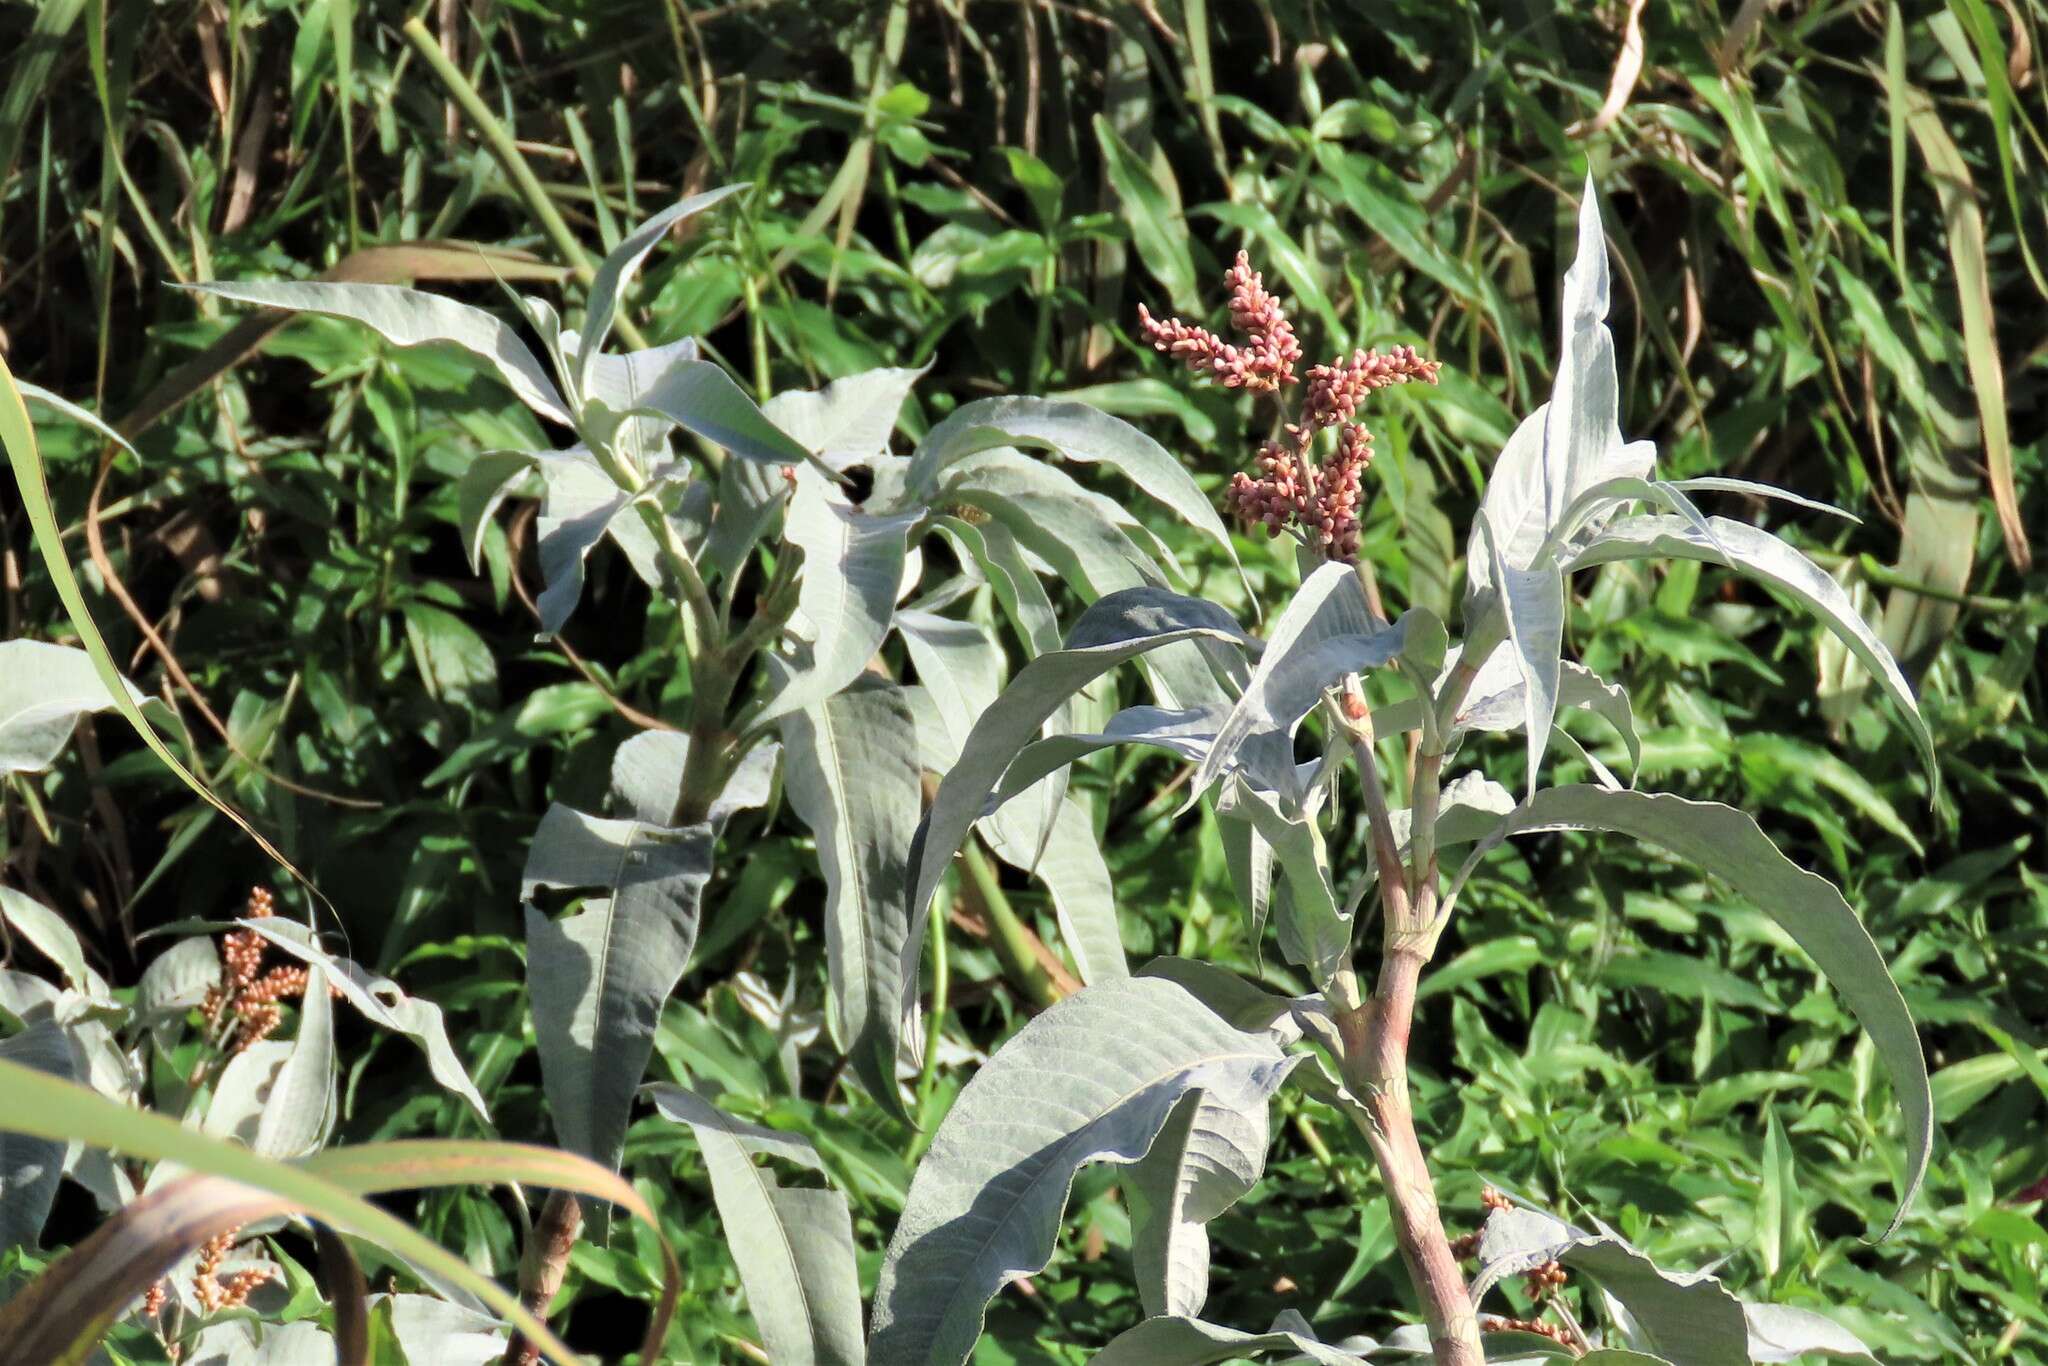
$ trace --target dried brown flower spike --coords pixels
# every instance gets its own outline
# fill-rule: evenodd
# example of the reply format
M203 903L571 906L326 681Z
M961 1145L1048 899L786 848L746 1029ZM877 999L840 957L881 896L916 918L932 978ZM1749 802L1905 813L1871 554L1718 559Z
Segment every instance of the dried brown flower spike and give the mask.
M1357 554L1362 475L1372 457L1372 434L1353 418L1363 400L1376 389L1414 381L1436 383L1441 363L1423 359L1412 347L1398 346L1388 351L1356 350L1349 359L1311 368L1300 416L1285 426L1287 441L1269 441L1259 448L1256 474L1236 473L1225 496L1231 511L1249 526L1262 526L1273 536L1288 528L1324 558L1350 560ZM1157 320L1140 304L1139 329L1157 350L1179 357L1198 373L1208 373L1227 386L1272 394L1297 381L1295 366L1302 352L1283 310L1241 252L1224 280L1231 289L1232 326L1248 340L1242 348L1177 318ZM1319 468L1314 457L1315 437L1327 428L1342 428L1334 455Z

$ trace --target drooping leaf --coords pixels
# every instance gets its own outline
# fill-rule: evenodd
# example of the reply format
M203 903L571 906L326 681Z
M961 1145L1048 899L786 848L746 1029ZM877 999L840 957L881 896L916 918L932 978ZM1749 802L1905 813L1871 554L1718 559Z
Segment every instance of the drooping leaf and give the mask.
M1289 1310L1267 1333L1253 1333L1209 1323L1187 1316L1150 1317L1121 1334L1092 1359L1099 1366L1208 1366L1272 1352L1290 1352L1323 1366L1365 1366L1366 1356L1322 1343L1302 1330L1308 1326Z
M957 763L947 775L918 830L910 861L915 877L910 942L917 940L930 899L945 868L959 848L1012 759L1066 700L1117 665L1170 644L1201 639L1247 646L1250 641L1227 613L1214 605L1157 588L1135 588L1107 596L1084 612L1063 649L1037 657L1016 675L1006 692L978 719Z
M715 1204L769 1358L780 1366L862 1366L865 1361L859 1284L850 1211L846 1197L836 1190L781 1188L751 1155L762 1152L794 1159L817 1171L823 1168L807 1141L796 1135L761 1129L733 1118L693 1090L658 1083L647 1090L663 1116L688 1125L698 1140L712 1185Z
M946 468L972 454L997 447L1041 447L1069 460L1107 465L1125 477L1142 493L1218 544L1236 565L1233 543L1209 496L1199 488L1185 464L1152 439L1125 421L1078 402L1024 397L982 399L962 405L929 432L915 454L909 478L912 490L933 491Z
M1029 868L1049 892L1063 941L1073 955L1080 979L1087 984L1128 976L1129 970L1123 948L1111 875L1087 809L1074 796L1064 798L1054 817L1046 846Z
M708 824L671 828L634 820L601 820L558 804L550 807L535 835L521 879L521 898L530 903L540 888L593 892L576 913L554 920L529 904L526 910L528 984L549 1110L559 1139L566 1148L616 1168L633 1095L641 1084L663 1006L686 968L697 934L700 896L712 870L713 833Z
M0 919L12 933L20 936L61 969L65 980L72 989L90 995L104 997L108 994L106 982L86 965L82 946L76 934L60 915L22 893L0 885Z
M1520 662L1511 647L1497 649L1480 667L1467 691L1467 699L1453 719L1452 734L1470 731L1509 732L1526 726L1526 683L1520 675ZM1560 663L1556 707L1587 710L1605 719L1618 732L1634 766L1641 763L1641 745L1628 692L1574 661L1565 660ZM1376 733L1386 734L1378 729L1380 716L1375 712Z
M1930 1155L1933 1136L1933 1101L1925 1062L1911 1016L1877 946L1833 884L1789 861L1746 813L1719 803L1580 785L1546 789L1524 803L1472 857L1507 835L1573 829L1619 832L1661 847L1727 882L1783 927L1820 968L1855 1013L1888 1071L1907 1131L1908 1167L1898 1209L1887 1232L1897 1228L1921 1183Z
M452 344L489 363L522 402L536 413L566 427L576 425L567 404L539 362L508 324L494 315L441 296L397 285L300 282L236 282L189 285L190 290L244 303L343 318L366 325L396 346L407 347L433 343Z
M487 529L498 508L537 463L533 452L507 450L493 450L479 453L464 470L457 482L457 522L472 572L479 572L482 566Z
M411 1038L425 1052L431 1076L445 1089L467 1102L481 1120L490 1123L488 1110L448 1039L441 1008L429 1001L407 995L393 980L372 973L350 960L332 955L319 946L306 926L275 916L238 921L239 928L250 930L311 967L319 967L346 1001L373 1023Z
M1172 709L1146 705L1124 708L1112 715L1101 732L1064 734L1047 737L1027 745L1009 765L989 803L991 810L998 809L1052 773L1103 749L1123 745L1139 745L1160 749L1191 762L1199 762L1208 751L1228 713L1221 705L1211 705L1186 709Z
M329 1136L337 1114L336 1087L339 1072L333 1030L333 1011L326 972L317 965L308 965L306 987L299 1008L297 1030L287 1055L278 1070L250 1145L259 1154L284 1158L300 1157L317 1150Z
M1617 1236L1587 1234L1540 1211L1517 1208L1492 1212L1482 1230L1478 1272L1472 1284L1475 1302L1498 1280L1553 1260L1591 1277L1626 1306L1644 1340L1632 1344L1668 1358L1676 1366L1747 1366L1747 1330L1741 1302L1710 1274L1667 1272Z
M852 1065L875 1099L894 1110L899 1107L896 1073L902 1024L915 988L919 941L910 935L908 856L922 808L917 726L902 688L880 684L849 689L783 717L781 730L788 759L787 791L792 808L816 836L818 863L826 883L825 925L834 1017Z
M280 1198L268 1211L249 1210L240 1222L274 1213L301 1212L373 1241L508 1316L552 1361L573 1366L581 1360L505 1289L364 1196L412 1188L513 1181L595 1195L619 1203L654 1227L662 1259L664 1288L641 1351L652 1358L661 1348L680 1284L679 1266L649 1207L630 1184L571 1154L523 1145L435 1140L379 1144L328 1150L291 1165L260 1157L243 1147L193 1133L173 1120L104 1098L88 1088L0 1059L0 1111L8 1131L167 1161ZM100 1245L88 1240L0 1308L0 1338L27 1360L83 1363L108 1323L182 1256L189 1245L146 1237L134 1241L142 1262L100 1256ZM216 1191L194 1202L201 1218L234 1213ZM134 1288L110 1299L98 1289L111 1276ZM103 1224L99 1234L126 1239L127 1231Z
M1748 1358L1755 1363L1797 1362L1817 1354L1839 1359L1870 1361L1878 1360L1855 1335L1825 1315L1803 1308L1745 1302L1743 1307L1748 1334Z
M1124 1185L1132 1221L1132 1252L1141 1300L1147 1315L1199 1316L1208 1296L1210 1251L1206 1225L1249 1191L1262 1175L1268 1141L1268 1107L1263 1096L1244 1108L1232 1108L1206 1091L1197 1091L1180 1100L1147 1155L1133 1167Z
M0 446L4 446L38 552L106 695L154 756L189 790L237 827L292 876L311 887L304 874L238 810L182 762L159 735L149 717L131 696L103 636L99 631L63 543L38 443L12 372L0 356Z
M1829 628L1870 672L1899 709L1931 775L1935 766L1932 739L1909 687L1891 655L1836 582L1803 554L1767 531L1719 517L1709 518L1718 547L1676 517L1642 514L1615 522L1574 550L1564 569L1568 572L1620 560L1665 556L1724 564L1794 598Z
M1352 565L1329 561L1312 572L1273 624L1264 649L1248 683L1198 769L1190 793L1206 792L1241 756L1254 782L1275 789L1292 809L1303 801L1295 770L1292 737L1297 724L1314 709L1326 691L1350 674L1384 665L1406 652L1435 622L1425 609L1415 609L1391 626L1373 621ZM1443 628L1435 623L1434 635L1440 643ZM1436 664L1442 661L1441 643L1435 648Z
M1181 1096L1200 1086L1240 1109L1272 1093L1292 1065L1270 1038L1233 1029L1177 984L1159 978L1127 978L1087 987L1028 1023L963 1089L920 1165L877 1284L870 1358L878 1362L952 1365L964 1361L979 1336L987 1301L1009 1281L1041 1269L1050 1255L1071 1183L1080 1166L1090 1162L1130 1163L1145 1155Z
M587 450L579 447L564 451L533 454L546 490L534 525L544 587L536 602L542 635L553 635L561 629L580 600L587 554L608 532L614 534L641 576L652 585L661 583L653 547L632 505L635 496L618 487Z

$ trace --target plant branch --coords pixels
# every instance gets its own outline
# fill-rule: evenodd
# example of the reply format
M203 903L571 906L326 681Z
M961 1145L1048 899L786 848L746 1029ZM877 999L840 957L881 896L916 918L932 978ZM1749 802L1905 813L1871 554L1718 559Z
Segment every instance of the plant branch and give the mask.
M1420 972L1427 955L1410 948L1395 948L1387 954L1373 998L1336 1016L1345 1051L1343 1066L1346 1083L1361 1107L1352 1114L1372 1149L1387 1192L1397 1244L1421 1302L1437 1366L1483 1366L1476 1312L1443 1226L1429 1168L1415 1132L1407 1075L1407 1046ZM1395 883L1382 876L1383 889Z
M1460 1268L1444 1230L1427 1161L1415 1132L1407 1071L1407 1049L1421 969L1432 955L1438 931L1435 857L1432 850L1444 726L1433 727L1429 752L1418 766L1411 845L1416 867L1407 869L1393 837L1386 795L1378 772L1370 714L1356 676L1346 680L1338 715L1352 744L1377 859L1383 914L1383 953L1379 979L1371 998L1360 1000L1354 972L1340 972L1329 994L1343 1046L1342 1067L1346 1085L1360 1105L1351 1112L1373 1151L1388 1196L1397 1244L1420 1299L1438 1366L1482 1366L1478 1320ZM1461 690L1471 682L1462 662L1450 686Z

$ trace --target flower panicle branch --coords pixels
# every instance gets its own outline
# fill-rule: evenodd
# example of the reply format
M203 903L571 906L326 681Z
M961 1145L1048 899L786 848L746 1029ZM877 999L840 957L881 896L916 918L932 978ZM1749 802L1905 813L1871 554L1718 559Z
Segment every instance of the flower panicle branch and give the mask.
M1409 382L1437 383L1441 366L1407 345L1384 350L1360 349L1347 358L1309 368L1299 415L1284 426L1285 438L1262 443L1256 458L1256 473L1236 472L1225 497L1230 511L1248 526L1262 527L1273 537L1290 530L1325 558L1349 560L1357 556L1362 477L1372 458L1372 433L1355 417L1364 400L1378 389ZM1241 347L1177 318L1157 319L1141 304L1138 311L1139 330L1157 350L1179 358L1198 374L1207 374L1227 387L1274 395L1303 379L1295 371L1303 353L1286 314L1241 250L1224 280L1231 290L1231 326L1247 340ZM1340 429L1334 453L1319 466L1313 452L1319 432Z

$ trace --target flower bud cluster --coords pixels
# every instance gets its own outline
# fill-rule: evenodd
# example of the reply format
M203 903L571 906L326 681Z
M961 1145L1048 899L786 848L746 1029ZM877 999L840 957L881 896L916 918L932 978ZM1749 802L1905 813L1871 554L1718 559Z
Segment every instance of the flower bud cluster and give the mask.
M272 1273L268 1267L254 1267L235 1272L224 1280L219 1275L220 1268L231 1250L239 1229L232 1229L204 1243L194 1275L193 1290L203 1310L208 1313L240 1307L254 1290L271 1279Z
M1543 1337L1551 1340L1570 1350L1574 1356L1578 1355L1577 1345L1565 1329L1543 1320L1486 1316L1481 1319L1481 1330L1490 1333L1519 1332Z
M1532 1298L1541 1299L1563 1288L1568 1283L1569 1275L1558 1261L1550 1260L1532 1269L1525 1274L1525 1288Z
M232 1051L239 1053L272 1035L282 1022L280 1002L302 998L308 983L308 971L302 966L277 967L264 974L262 966L268 942L252 930L235 930L222 937L220 944L223 971L221 981L209 990L201 1009L210 1029L218 1026L225 1013L237 1023ZM274 915L274 900L269 890L258 887L250 892L245 914L248 919L262 919Z
M1262 527L1273 537L1289 529L1325 558L1352 560L1358 554L1362 476L1372 457L1372 434L1354 418L1360 405L1374 390L1405 382L1437 383L1441 363L1425 359L1411 346L1397 346L1387 351L1357 349L1349 359L1310 368L1299 419L1285 425L1286 441L1268 441L1259 447L1255 472L1235 473L1224 497L1229 510L1248 526ZM1179 357L1198 373L1207 373L1229 387L1272 393L1298 381L1294 367L1302 352L1283 310L1241 251L1224 281L1231 289L1232 326L1248 340L1242 348L1177 318L1156 319L1140 304L1139 329L1157 350ZM1319 467L1312 454L1318 433L1341 427L1335 454Z
M1302 353L1292 328L1277 300L1264 289L1261 274L1251 269L1246 254L1241 250L1224 280L1231 290L1232 326L1248 340L1241 348L1198 326L1189 325L1176 318L1155 320L1141 303L1138 323L1147 340L1158 350L1181 358L1196 373L1208 372L1226 386L1272 393L1295 380L1294 367Z

